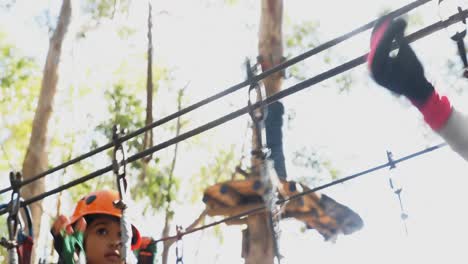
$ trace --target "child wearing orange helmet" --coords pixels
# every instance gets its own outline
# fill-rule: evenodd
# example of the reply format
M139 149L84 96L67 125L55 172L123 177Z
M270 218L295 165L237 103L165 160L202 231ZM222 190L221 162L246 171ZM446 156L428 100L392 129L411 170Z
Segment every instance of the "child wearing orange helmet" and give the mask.
M77 263L100 264L109 263L124 263L120 256L121 242L121 231L119 222L122 215L122 211L114 206L114 201L119 200L119 194L114 191L102 190L91 193L79 200L73 214L70 219L63 215L59 216L54 223L51 231L54 238L54 247L59 255L59 263L64 263L68 264ZM138 229L132 224L131 250L139 250L142 239ZM127 256L127 263L136 263L135 256Z

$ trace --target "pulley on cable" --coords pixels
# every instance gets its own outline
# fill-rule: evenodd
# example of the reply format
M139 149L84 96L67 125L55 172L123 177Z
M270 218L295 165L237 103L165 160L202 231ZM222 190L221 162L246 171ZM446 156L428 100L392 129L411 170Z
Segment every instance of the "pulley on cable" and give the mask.
M323 236L326 241L335 239L339 233L350 234L362 227L362 219L355 212L326 195L312 192L285 203L276 202L299 194L304 191L310 190L310 188L298 182L286 180L287 176L284 160L284 156L282 144L282 120L284 112L284 106L278 101L266 105L266 100L258 83L253 82L249 89L249 98L247 111L253 119L252 125L257 127L252 140L254 147L251 153L252 158L250 169L243 169L238 165L230 180L217 183L205 189L203 198L208 216L227 216L238 215L248 211L263 207L262 211L269 216L270 209L274 209L273 213L267 219L272 227L280 220L284 218L295 218L305 224L308 229L315 229ZM243 232L243 245L242 256L247 256L250 231L246 228ZM256 78L255 73L258 63L252 66L248 60L246 66L248 81ZM240 217L236 219L229 219L229 225L240 225L247 224L247 217ZM264 197L274 198L268 202L272 206L265 206ZM279 248L273 238L274 248ZM279 208L277 204L283 204Z
M402 196L403 187L402 187L400 182L397 178L393 171L396 167L396 165L393 159L393 155L391 151L387 151L387 156L389 167L389 183L390 187L398 199L401 213L400 216L404 226L405 234L408 235L408 230L406 222L408 215L403 205Z
M183 250L182 231L182 227L178 225L176 227L177 236L176 245L176 264L183 264Z
M461 22L446 28L446 30L452 40L456 42L458 53L460 57L463 64L463 71L462 76L468 79L468 63L465 46L464 39L466 37L467 29L466 20L464 17ZM439 16L442 21L447 20L449 16L455 12L462 13L464 9L463 8L467 7L466 1L460 0L455 1L451 0L438 0L438 8Z

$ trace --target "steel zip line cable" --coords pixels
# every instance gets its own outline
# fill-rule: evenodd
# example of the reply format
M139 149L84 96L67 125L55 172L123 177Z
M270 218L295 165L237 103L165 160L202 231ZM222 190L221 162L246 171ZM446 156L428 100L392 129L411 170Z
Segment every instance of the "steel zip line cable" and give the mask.
M275 94L267 98L262 102L257 102L253 105L244 107L199 127L189 131L171 139L149 148L130 157L125 161L128 163L135 161L155 152L208 130L220 125L249 112L250 107L258 108L265 104L269 104L325 80L358 66L364 63L367 53L336 67L290 87ZM408 42L410 43L421 38L425 37L446 27L468 17L468 9L451 16L446 20L437 22L407 36ZM23 202L21 206L25 206L42 199L101 175L112 170L112 164L106 167L56 188L31 198ZM0 211L0 215L6 212Z
M124 142L145 132L168 122L205 105L232 93L246 86L259 81L274 73L281 71L303 60L334 46L348 39L373 27L375 20L374 20L356 29L336 38L326 42L304 53L290 59L260 74L255 76L251 79L242 82L230 87L219 93L209 97L156 121L151 124L130 133L120 138L121 142ZM115 145L111 142L110 142L87 153L83 154L64 163L43 172L22 182L20 186L21 187L44 177L55 172L108 149ZM389 13L390 16L400 16L432 0L418 0ZM2 194L13 189L8 187L0 190L0 194Z
M279 200L276 204L282 204L286 202L323 189L351 180L372 172L391 166L392 164L396 164L416 157L443 147L447 145L446 143L442 143L423 150L403 157L392 162L393 163L389 162L346 177L331 182L317 187L297 194L293 195L286 199ZM234 220L247 216L254 213L257 213L266 209L266 206L263 205L246 211L242 213L228 217L218 221L190 230L186 231L179 235L179 236L183 236L192 233L218 225L222 223ZM178 237L176 236L169 236L154 241L159 242L174 239Z

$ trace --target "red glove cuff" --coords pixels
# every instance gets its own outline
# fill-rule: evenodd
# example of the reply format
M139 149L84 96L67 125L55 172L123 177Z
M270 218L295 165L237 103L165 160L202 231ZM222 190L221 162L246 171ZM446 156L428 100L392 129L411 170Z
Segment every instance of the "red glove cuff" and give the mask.
M444 126L451 114L452 110L451 104L446 96L440 96L435 90L424 104L419 104L412 100L413 105L415 105L423 115L425 121L433 130L438 131Z
M384 34L389 26L390 24L390 20L387 20L372 34L370 51L367 56L368 68L371 70L372 65L373 61L377 48L380 43L380 42L384 36Z

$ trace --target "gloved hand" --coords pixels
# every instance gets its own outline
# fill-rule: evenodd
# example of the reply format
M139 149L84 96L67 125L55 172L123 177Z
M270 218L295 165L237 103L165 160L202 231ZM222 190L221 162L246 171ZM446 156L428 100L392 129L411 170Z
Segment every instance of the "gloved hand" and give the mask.
M377 21L372 33L371 42L371 48L367 60L370 71L373 78L377 83L398 94L402 94L412 101L417 106L424 104L432 94L434 90L433 86L428 82L424 75L424 69L408 42L404 37L404 31L406 27L406 22L402 19L394 19L387 17L382 17ZM398 55L391 58L389 54L392 48L392 43L395 39L399 47Z
M391 91L406 96L416 106L423 115L425 121L433 130L438 131L444 127L452 112L451 104L446 96L441 97L435 90L431 83L428 82L425 76L423 67L416 55L409 45L408 41L404 37L404 31L406 27L406 22L401 19L394 20L388 17L383 17L377 21L372 33L371 42L371 48L367 59L369 69L374 80L379 84ZM389 54L392 48L392 43L394 39L399 46L398 54L392 58Z
M54 247L59 255L59 263L64 263L69 264L76 263L80 263L85 260L84 243L84 233L86 229L86 222L84 218L80 218L76 223L73 228L70 223L68 218L62 215L60 215L55 221L51 230L54 240Z
M141 245L138 249L134 251L134 253L138 260L138 264L151 264L155 263L156 260L157 248L155 241L150 237L142 237Z

